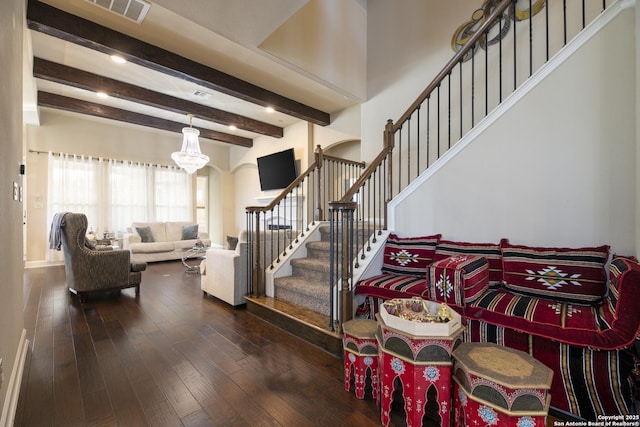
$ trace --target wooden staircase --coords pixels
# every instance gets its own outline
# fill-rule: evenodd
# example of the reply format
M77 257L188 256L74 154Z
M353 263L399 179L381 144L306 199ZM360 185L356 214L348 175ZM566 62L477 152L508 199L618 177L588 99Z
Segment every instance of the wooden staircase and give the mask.
M247 297L247 310L291 333L312 343L337 356L342 357L342 340L340 328L334 327L335 331L330 330L329 304L330 298L330 225L319 227L320 235L320 241L306 241L307 257L291 260L292 276L279 277L274 280L274 297ZM358 230L362 236L370 229L363 227Z
M339 357L342 355L342 338L339 331L331 331L329 327L329 308L328 304L330 283L329 278L329 253L330 249L329 234L329 226L320 226L321 240L306 242L307 258L291 259L292 275L274 279L274 291L275 297L246 297L248 311L265 320Z

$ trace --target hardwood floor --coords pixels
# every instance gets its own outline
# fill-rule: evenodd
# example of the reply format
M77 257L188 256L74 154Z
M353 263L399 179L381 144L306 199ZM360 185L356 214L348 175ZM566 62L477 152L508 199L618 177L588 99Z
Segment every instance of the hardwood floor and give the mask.
M82 305L66 291L63 266L25 270L25 325L30 344L16 416L15 426L110 426L208 426L271 426L338 425L379 426L379 413L373 401L357 399L343 389L341 360L298 339L240 309L235 310L215 299L202 296L197 275L187 275L179 262L152 263L143 275L141 294L137 300L132 290L123 290L119 298L95 297Z
M198 275L187 275L179 262L151 263L143 276L140 296L136 298L132 289L122 291L120 296L94 297L83 305L66 290L64 268L60 266L24 270L25 298L24 319L30 346L22 382L15 422L15 426L299 426L380 426L379 411L373 400L359 400L344 390L341 360L255 317L243 309L233 309L221 301L202 295ZM392 421L396 425L404 424L396 416Z

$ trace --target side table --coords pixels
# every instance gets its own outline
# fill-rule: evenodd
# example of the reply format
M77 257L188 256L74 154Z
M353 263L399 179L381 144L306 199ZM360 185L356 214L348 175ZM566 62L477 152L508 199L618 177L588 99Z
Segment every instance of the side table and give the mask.
M351 379L353 376L354 382L355 394L358 399L364 399L365 395L366 381L368 375L371 381L372 396L379 404L378 369L378 348L375 336L377 324L374 320L358 319L353 319L343 323L344 374L345 391L350 391L351 385Z
M192 266L187 263L187 260L195 258L201 258L205 257L207 250L211 247L207 246L194 246L194 247L186 249L184 254L181 260L182 264L185 268L185 273L190 274L200 274L200 269L199 264Z
M424 416L443 427L450 427L452 418L452 351L460 343L463 329L461 326L454 330L447 336L417 336L388 326L378 313L378 329L376 334L379 350L379 355L381 414L381 423L387 427L390 422L390 413L395 394L401 392L404 398L404 408L406 415L406 423L408 427L422 426Z
M553 375L553 371L527 353L492 343L462 343L453 353L455 364L454 387L456 425L485 425L545 427L551 397L548 392L550 388Z

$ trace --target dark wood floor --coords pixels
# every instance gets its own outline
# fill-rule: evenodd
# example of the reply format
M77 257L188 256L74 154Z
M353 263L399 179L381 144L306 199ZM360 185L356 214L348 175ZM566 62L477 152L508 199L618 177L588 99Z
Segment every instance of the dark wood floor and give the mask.
M343 389L341 360L266 323L241 309L234 310L224 303L201 294L198 275L185 275L180 262L152 263L144 274L140 297L136 299L132 290L124 290L119 298L100 298L81 304L65 290L63 266L25 270L25 325L30 343L15 422L15 426L145 426L306 426L380 426L378 410L372 400L361 401Z
M81 304L66 291L64 267L50 267L25 270L25 325L30 343L16 415L15 426L329 426L380 426L379 412L373 400L359 400L344 390L341 360L255 317L243 309L234 310L224 303L202 295L198 276L185 274L180 262L151 263L144 275L140 296L136 300L133 290L124 290L119 297L100 297ZM391 424L403 425L396 416Z

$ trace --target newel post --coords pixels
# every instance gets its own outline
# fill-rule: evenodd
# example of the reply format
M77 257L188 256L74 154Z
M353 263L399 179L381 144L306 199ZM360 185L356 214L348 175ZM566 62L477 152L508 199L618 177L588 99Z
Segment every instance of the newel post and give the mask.
M323 201L321 200L322 194L322 178L323 156L323 151L320 145L317 145L314 154L317 171L316 188L316 193L314 198L317 202L317 204L315 216L315 220L320 221L324 221L323 207Z
M264 271L262 267L260 258L261 250L260 213L259 209L255 213L255 233L249 233L249 240L253 243L250 244L248 249L253 255L254 260L253 275L253 297L261 297L265 296L264 287ZM255 235L255 239L253 239L253 235Z
M395 143L393 126L393 121L389 119L385 125L385 129L383 134L384 146L388 154L388 171L385 184L386 188L385 195L386 193L386 200L384 200L384 229L387 229L388 225L387 204L392 199L393 177L393 151Z
M329 202L329 209L331 213L331 247L330 251L331 263L331 278L330 282L331 310L333 314L333 295L337 295L337 323L341 324L353 318L353 304L352 291L353 271L352 266L353 262L354 228L354 212L357 206L356 202L351 201ZM330 326L333 331L333 322Z

